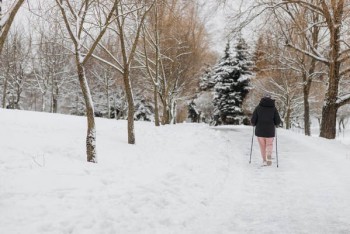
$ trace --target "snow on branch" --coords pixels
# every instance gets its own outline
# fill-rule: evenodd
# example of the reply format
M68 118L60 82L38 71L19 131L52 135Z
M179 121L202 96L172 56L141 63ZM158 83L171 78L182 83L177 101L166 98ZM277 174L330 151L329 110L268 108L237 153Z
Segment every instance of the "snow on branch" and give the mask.
M350 56L349 54L350 52L350 48L348 49L347 49L341 52L337 60L338 62L342 63L348 60L349 60Z
M350 68L348 68L339 72L341 73L339 74L340 76L341 77L349 73L350 72Z
M330 62L329 60L323 57L321 56L323 55L318 54L314 54L308 51L302 49L297 46L290 44L287 40L286 46L290 47L296 50L297 51L302 53L312 58L313 58L318 61L322 62L326 64L329 64ZM317 52L315 49L314 52Z
M108 15L106 18L105 23L91 47L88 51L84 59L83 63L85 64L92 55L95 49L98 45L103 36L112 20L111 20L113 16L115 11L117 8L119 1L116 0L113 4L113 6Z
M115 69L120 73L123 74L123 70L114 64L94 54L91 55L91 56L101 62Z
M336 103L338 107L340 107L346 104L350 104L350 93L348 94L346 94L340 97L339 96Z
M284 0L282 1L286 3L287 4L298 4L303 6L312 11L323 14L324 12L324 10L320 7L316 5L311 3L311 2L299 0Z

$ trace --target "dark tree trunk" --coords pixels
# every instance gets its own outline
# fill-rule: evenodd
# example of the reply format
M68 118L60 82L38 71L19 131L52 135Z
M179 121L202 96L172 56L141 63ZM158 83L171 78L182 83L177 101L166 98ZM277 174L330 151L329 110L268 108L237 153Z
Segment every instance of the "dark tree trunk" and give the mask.
M308 94L305 93L305 90L304 92L304 132L306 136L310 136L311 135L310 124L310 110L308 98ZM305 87L304 86L304 91L305 89Z
M339 85L340 62L331 62L329 68L329 85L325 100L325 105L323 106L321 123L320 136L329 139L334 139L336 136L336 118L338 109L337 100Z
M286 125L286 129L290 129L291 127L291 121L290 117L291 115L291 111L290 107L287 107L286 117L285 119Z
M160 126L159 119L159 115L158 100L158 92L157 87L158 86L154 85L154 104L155 108L154 106L155 118L155 126Z
M6 76L4 80L3 94L2 101L2 107L5 108L6 108L6 102L7 92L8 80L8 76Z
M304 73L303 76L303 90L304 108L304 132L306 136L310 136L311 135L310 124L310 111L309 96L311 85L311 79L309 79L307 78L307 74Z
M286 129L290 129L291 127L291 111L292 113L291 107L291 103L289 95L287 95L286 106L285 105L286 111L285 109L285 114L284 118L286 126Z
M320 137L323 137L329 139L334 139L336 136L336 124L337 106L334 104L330 104L323 107L322 114L321 126Z
M330 61L328 64L329 71L328 88L326 95L325 102L322 112L322 118L321 123L320 136L329 139L334 139L336 136L336 118L338 107L337 103L336 103L338 95L339 88L340 72L340 68L341 62L338 61L340 53L341 34L341 30L342 20L344 12L344 6L345 0L340 0L342 1L338 1L337 5L332 5L333 11L333 18L328 10L326 13L326 21L329 29L330 35L330 44L329 55ZM328 6L325 1L321 1L322 8L327 10Z
M58 111L58 101L59 89L56 84L55 90L55 94L54 92L52 103L53 101L52 107L52 111L53 113L57 113Z
M336 104L338 94L339 84L340 63L334 59L335 62L330 63L329 68L329 81L328 79L329 84L325 100L325 105L323 106L321 123L320 136L329 139L335 139L336 135L336 119L338 107L337 102ZM339 43L334 42L336 43L334 51L331 51L332 57L336 59L339 49ZM335 37L338 38L340 37Z
M110 78L106 77L106 90L107 104L107 108L108 118L111 118L111 109L110 100L109 85L109 79Z

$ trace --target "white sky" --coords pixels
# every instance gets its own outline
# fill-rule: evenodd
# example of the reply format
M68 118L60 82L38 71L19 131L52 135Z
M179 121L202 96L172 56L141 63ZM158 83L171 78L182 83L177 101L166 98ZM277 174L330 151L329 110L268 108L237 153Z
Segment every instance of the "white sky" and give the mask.
M245 4L241 4L242 0L228 0L225 6L217 7L217 0L199 0L200 4L204 6L201 16L205 19L207 29L210 36L211 44L214 50L219 53L223 53L227 40L227 35L229 32L230 21L229 17L233 15L235 11L241 7L243 7L249 2L254 0L244 0L243 3ZM28 8L30 8L33 10L38 7L38 3L42 1L38 0L26 2L20 10L17 16L16 15L15 25L21 25L25 29L29 29L30 25L28 19L29 15ZM243 34L248 43L251 43L253 38L255 38L250 35L253 30L249 29L244 31Z
M211 0L210 1L204 0L198 0L204 5L204 9L202 15L206 20L206 26L211 38L212 46L216 52L223 53L227 40L227 36L230 31L230 26L232 26L233 22L230 22L230 17L232 17L239 8L244 9L243 8L255 0L228 0L225 6L217 7L217 0ZM243 31L243 35L246 41L250 44L252 43L255 37L251 35L253 35L253 26L251 26Z

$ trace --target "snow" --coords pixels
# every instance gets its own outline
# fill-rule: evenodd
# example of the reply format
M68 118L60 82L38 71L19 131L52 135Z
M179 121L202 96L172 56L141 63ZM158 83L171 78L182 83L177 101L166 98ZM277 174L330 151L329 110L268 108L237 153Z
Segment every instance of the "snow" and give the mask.
M97 145L99 164L87 163L85 152L86 118L62 115L0 109L0 233L12 234L19 233L37 234L52 233L94 234L115 233L262 233L350 233L350 155L349 146L338 141L305 136L281 129L278 130L279 169L274 161L272 167L260 167L261 162L257 143L254 139L252 163L248 164L250 148L252 128L243 126L227 127L212 127L202 124L180 124L157 127L148 122L136 122L137 145L127 145L126 122L96 118L98 140Z
M350 99L350 94L346 94L340 97L338 97L337 104L338 104L345 101L346 100Z

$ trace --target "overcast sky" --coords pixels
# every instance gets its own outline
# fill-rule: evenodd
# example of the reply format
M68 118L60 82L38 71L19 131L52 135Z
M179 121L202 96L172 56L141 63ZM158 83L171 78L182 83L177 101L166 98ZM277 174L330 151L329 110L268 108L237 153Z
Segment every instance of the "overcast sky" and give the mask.
M221 7L217 7L216 0L198 0L203 4L204 8L203 7L202 15L205 19L207 29L210 35L212 45L214 50L222 54L228 39L227 35L229 34L230 30L230 26L232 26L233 22L230 22L230 16L232 17L239 8L243 9L242 10L255 0L228 0L226 5ZM254 36L253 27L251 24L250 28L246 28L243 32L243 36L250 45L254 40Z
M229 31L230 22L229 17L233 15L236 10L240 7L244 6L248 2L254 1L252 0L243 0L243 5L242 4L242 0L228 0L226 6L217 7L217 0L198 0L203 6L202 10L201 15L205 20L207 29L210 36L211 45L214 50L221 54L223 53L227 40L227 35ZM26 25L28 14L28 6L33 10L37 7L37 3L44 0L36 0L25 3L16 18L16 23L21 25L28 30L28 26ZM246 30L243 35L249 44L249 39L251 39L251 36L249 36L249 30ZM232 27L232 21L231 24Z
M215 51L222 53L225 47L225 45L227 41L226 37L228 30L226 29L227 23L226 16L227 16L229 12L222 7L218 8L217 7L215 3L214 2L216 1L212 1L210 4L209 1L202 0L204 7L203 11L201 16L206 19L204 20L206 23L206 27L210 35L211 41L211 43Z

